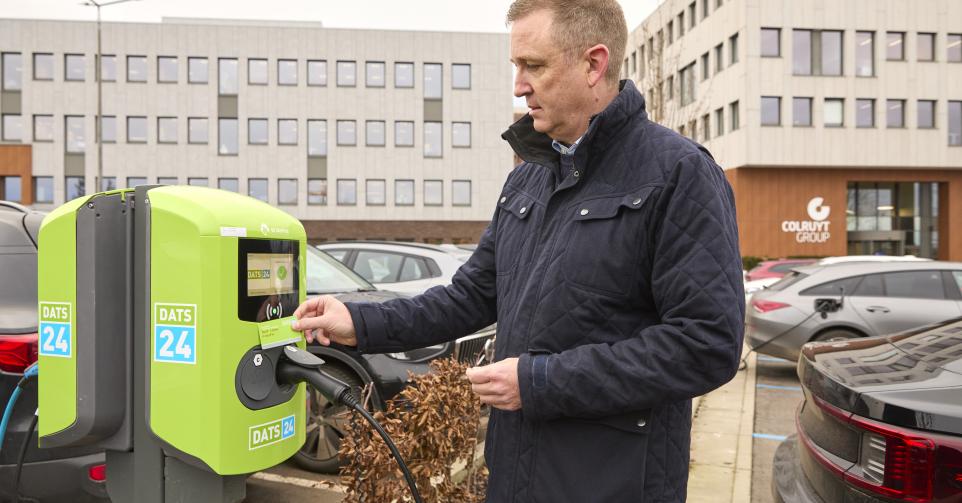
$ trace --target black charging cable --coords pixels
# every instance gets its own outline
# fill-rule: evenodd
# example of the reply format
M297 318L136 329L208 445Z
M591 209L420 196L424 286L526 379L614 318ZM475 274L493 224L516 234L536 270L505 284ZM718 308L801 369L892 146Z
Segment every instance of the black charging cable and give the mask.
M38 414L35 413L31 421L27 432L21 444L16 466L15 473L14 491L15 497L14 502L17 503L21 502L20 487L20 481L23 467L30 440L32 438L38 422Z
M378 433L391 452L403 474L416 503L423 503L414 478L393 441L389 435L370 413L363 408L348 385L326 374L321 368L324 361L311 353L300 349L292 345L287 345L284 352L287 359L279 362L277 369L278 382L294 385L305 382L311 385L328 400L336 405L343 404L356 411L369 422Z

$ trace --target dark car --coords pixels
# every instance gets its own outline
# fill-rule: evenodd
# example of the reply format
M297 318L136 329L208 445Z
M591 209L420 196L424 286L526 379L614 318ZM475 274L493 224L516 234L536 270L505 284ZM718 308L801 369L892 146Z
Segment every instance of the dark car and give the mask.
M409 378L409 373L420 374L428 372L431 359L453 356L464 362L476 362L486 342L494 337L496 329L492 326L451 343L440 344L402 353L362 355L348 347L327 347L316 344L309 345L309 350L324 359L326 372L359 389L373 382L369 408L382 409L386 400L394 397L402 390ZM346 407L334 407L318 393L312 390L309 395L309 414L306 430L307 436L305 444L294 457L295 462L305 469L326 473L336 473L340 465L337 454L341 439L350 427L351 413ZM361 301L382 302L404 296L397 293L379 290L346 266L328 254L313 247L307 247L307 296L332 294L342 301Z
M37 361L38 352L37 341L37 238L43 215L16 204L0 201L0 407L5 407L25 368ZM36 431L29 438L20 484L20 494L35 500L73 502L105 501L107 497L104 481L104 454L97 449L85 447L73 448L39 449ZM0 499L5 501L14 499L14 483L17 459L37 408L37 382L33 380L28 383L16 404L0 453Z
M796 433L779 445L774 459L773 490L776 501L788 503L881 502L905 501L943 503L962 502L962 317L895 335L804 345L798 364L798 372L804 392L804 400L796 414Z

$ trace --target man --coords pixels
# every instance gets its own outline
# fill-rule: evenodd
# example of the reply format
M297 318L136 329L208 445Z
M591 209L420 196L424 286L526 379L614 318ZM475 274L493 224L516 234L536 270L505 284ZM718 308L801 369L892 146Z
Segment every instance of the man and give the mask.
M524 161L508 177L491 221L475 252L447 287L436 287L417 297L378 304L342 304L329 296L310 300L297 309L295 327L322 342L357 345L361 352L396 352L450 340L498 321L495 363L467 372L476 394L493 408L484 453L490 472L488 502L683 502L686 496L692 399L732 379L739 361L744 313L741 265L731 188L707 151L682 136L648 121L643 98L631 81L617 81L628 33L622 12L616 0L518 0L510 6L511 58L517 70L514 95L525 98L531 111L502 135Z

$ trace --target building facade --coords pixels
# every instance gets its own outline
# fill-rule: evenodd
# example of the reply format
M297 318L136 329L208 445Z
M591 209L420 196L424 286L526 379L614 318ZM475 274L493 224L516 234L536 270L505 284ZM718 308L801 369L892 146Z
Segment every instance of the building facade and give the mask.
M511 75L507 34L327 29L316 23L183 19L165 19L159 23L104 23L102 35L103 181L97 181L97 26L90 22L0 19L0 117L0 199L17 200L45 211L84 193L149 183L205 185L244 193L282 208L303 221L311 241L364 238L459 242L475 242L491 217L503 180L513 166L511 149L499 136L512 121Z
M652 118L689 136L706 146L725 170L735 192L742 253L747 256L774 257L861 254L907 254L962 261L962 84L962 3L950 0L667 0L630 35L623 73L643 88Z

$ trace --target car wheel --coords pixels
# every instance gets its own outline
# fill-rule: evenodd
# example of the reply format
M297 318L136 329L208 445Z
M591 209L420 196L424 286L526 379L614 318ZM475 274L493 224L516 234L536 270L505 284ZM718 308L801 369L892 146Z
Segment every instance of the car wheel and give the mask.
M338 453L342 439L351 428L351 419L352 413L348 407L342 405L336 406L331 403L309 385L307 391L306 439L304 444L293 457L296 464L304 469L315 472L329 474L337 474L341 465ZM349 385L356 397L360 400L364 383L358 375L343 365L328 363L321 368L333 377Z
M858 333L845 329L830 329L822 333L812 339L813 342L830 342L846 340L861 337Z

